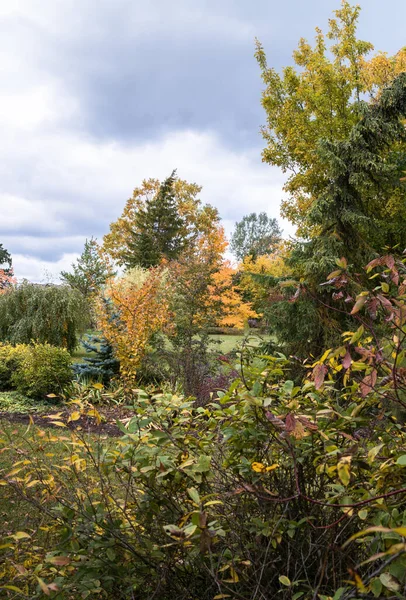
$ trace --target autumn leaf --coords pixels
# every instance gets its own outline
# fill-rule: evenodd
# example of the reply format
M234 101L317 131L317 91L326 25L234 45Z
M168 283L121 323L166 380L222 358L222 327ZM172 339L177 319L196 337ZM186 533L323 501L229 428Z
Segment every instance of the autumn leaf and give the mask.
M349 350L348 349L342 361L342 364L345 369L347 369L351 366L352 360Z
M314 367L313 372L313 377L315 385L316 390L320 389L322 386L324 382L325 377L328 371L328 369L326 365L322 364L318 364Z
M297 439L301 439L306 434L302 425L295 417L291 412L286 417L285 421L286 427L286 432L291 435Z
M360 390L362 397L364 397L373 390L374 387L376 383L377 377L377 373L376 369L373 369L371 373L366 376L362 381L360 385Z

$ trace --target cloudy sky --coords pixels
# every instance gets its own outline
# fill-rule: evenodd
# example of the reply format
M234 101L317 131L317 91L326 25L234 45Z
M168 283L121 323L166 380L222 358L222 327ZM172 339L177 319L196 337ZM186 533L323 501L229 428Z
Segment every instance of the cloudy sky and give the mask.
M264 210L278 218L284 174L261 163L262 140L258 128L266 121L260 104L261 78L253 55L255 36L265 45L269 63L277 68L290 64L292 52L301 36L313 39L315 25L325 28L333 10L340 6L338 0L21 0L0 0L0 240L13 256L16 276L38 281L67 267L82 250L84 241L92 235L100 239L120 213L133 188L149 177L164 178L176 167L180 177L203 185L202 199L218 207L228 231L245 213ZM360 37L374 42L375 48L393 53L405 44L406 1L402 0L361 0ZM292 231L288 224L282 223L286 233Z

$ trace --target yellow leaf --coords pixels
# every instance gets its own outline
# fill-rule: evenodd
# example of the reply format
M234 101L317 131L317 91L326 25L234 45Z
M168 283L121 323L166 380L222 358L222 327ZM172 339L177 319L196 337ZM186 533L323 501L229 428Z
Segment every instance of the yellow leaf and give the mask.
M30 539L31 537L28 533L21 531L19 531L14 534L15 535L9 536L12 537L16 540L26 539Z
M74 421L79 420L81 416L79 411L73 411L70 415L69 419L70 421Z

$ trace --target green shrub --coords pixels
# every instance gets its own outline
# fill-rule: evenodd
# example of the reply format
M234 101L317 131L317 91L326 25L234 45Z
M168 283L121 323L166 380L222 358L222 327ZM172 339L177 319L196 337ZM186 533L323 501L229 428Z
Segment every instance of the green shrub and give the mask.
M36 344L32 346L27 347L22 359L13 373L11 377L11 384L17 391L31 398L40 398L51 393L57 394L63 391L64 387L72 381L73 375L71 367L71 359L69 353L65 349L52 346L48 344Z
M7 391L12 389L12 376L16 371L27 353L29 347L23 344L15 346L4 344L0 344L0 391Z

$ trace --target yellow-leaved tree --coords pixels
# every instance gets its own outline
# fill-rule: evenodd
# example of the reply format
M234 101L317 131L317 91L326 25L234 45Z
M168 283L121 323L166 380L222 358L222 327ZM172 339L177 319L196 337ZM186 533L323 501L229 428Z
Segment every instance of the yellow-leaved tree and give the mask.
M166 273L164 266L146 270L138 268L132 270L122 277L111 280L105 291L105 295L99 300L97 309L98 325L107 341L112 345L116 357L120 362L120 372L125 382L129 384L134 383L141 362L147 350L149 340L154 333L165 329L170 321L169 303L165 293L165 283Z
M329 31L325 34L317 27L314 46L302 38L293 54L294 65L285 67L280 74L275 68L268 66L263 46L258 41L256 57L260 66L265 87L262 97L262 104L266 114L267 122L262 131L266 146L263 151L263 161L278 166L288 175L284 188L288 196L282 203L282 215L297 225L299 236L318 236L319 228L308 220L309 210L316 200L322 196L330 183L325 160L319 152L321 140L342 141L347 139L353 126L363 118L363 102L366 98L373 102L379 97L383 88L389 85L397 74L406 71L406 53L404 48L391 58L382 52L370 58L373 44L357 39L357 23L360 11L360 6L353 6L346 0L342 0L342 7L334 12L334 18L329 20ZM404 218L404 194L395 195L380 206L382 218Z
M286 263L286 259L288 255L288 248L285 243L282 243L277 251L271 254L262 255L255 258L251 256L246 256L238 268L239 276L239 287L243 294L244 299L251 302L254 310L261 312L268 306L275 294L275 287L279 279L291 276L292 272L291 268Z
M252 308L252 304L243 300L239 289L233 282L233 277L238 272L231 265L229 261L225 261L219 270L213 273L209 287L209 303L213 306L218 306L217 326L242 328L247 324L248 320L258 318L259 314Z

